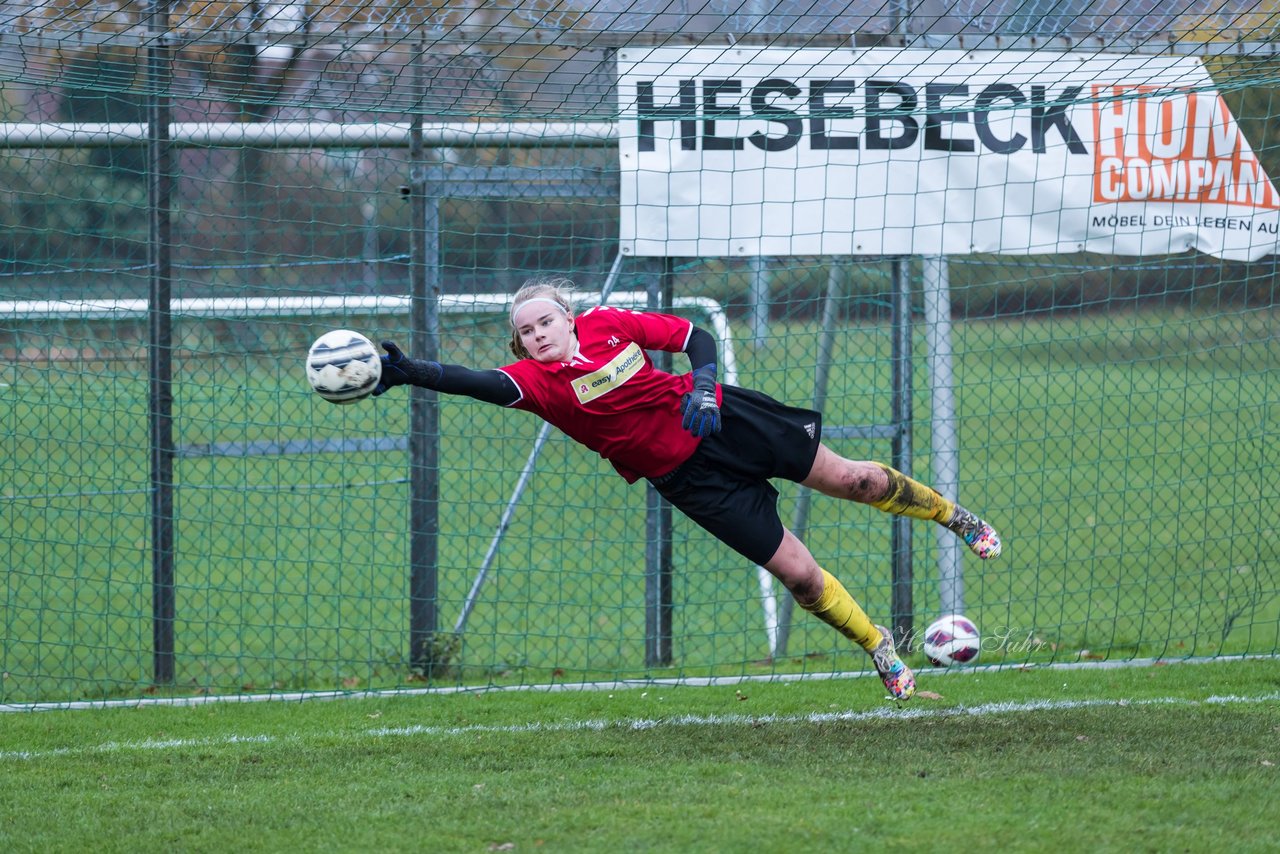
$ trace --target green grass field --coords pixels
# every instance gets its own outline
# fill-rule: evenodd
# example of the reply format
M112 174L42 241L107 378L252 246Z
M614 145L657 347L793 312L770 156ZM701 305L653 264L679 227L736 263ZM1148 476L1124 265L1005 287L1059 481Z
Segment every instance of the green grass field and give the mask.
M753 852L975 850L1097 852L1213 850L1273 852L1280 777L1280 661L1266 660L1123 668L992 670L920 674L923 695L900 707L887 701L874 678L684 688L657 684L592 691L518 691L311 701L16 713L0 716L0 847L11 852L132 851L590 851Z
M1150 312L959 324L955 336L963 501L998 524L1007 550L996 564L965 561L968 611L986 634L1030 643L991 646L984 661L1032 661L1259 653L1280 650L1280 563L1277 559L1275 414L1280 406L1280 350L1273 312L1203 314ZM408 566L406 456L391 451L180 458L176 464L178 693L382 687L411 684L406 659ZM2 450L5 593L0 700L9 703L136 695L149 687L151 648L145 363L78 359L65 364L17 363L4 367ZM770 661L755 569L678 517L675 535L674 667L644 667L644 489L627 486L600 460L554 433L481 591L452 682L507 684L681 675L845 671L865 666L829 629L798 613L787 656ZM181 446L404 436L408 409L403 395L336 408L308 393L291 345L263 335L263 351L237 350L205 328L179 328L185 346L176 361L176 439ZM539 425L529 415L448 398L442 405L440 628L452 629ZM866 508L818 498L805 535L812 549L878 620L887 617L891 595L888 518ZM889 414L888 335L884 325L858 324L840 332L825 414L827 425L882 423ZM817 329L799 322L777 328L778 342L759 351L739 343L740 381L799 404L811 399ZM915 527L915 609L921 623L937 611L933 531L922 522ZM503 357L496 331L476 323L453 332L448 359L492 365ZM916 409L916 474L929 479L928 394L922 367ZM835 439L835 448L850 457L887 459L887 442ZM86 341L84 329L49 331L50 345ZM791 520L797 491L783 483L782 516ZM317 329L302 326L286 332L304 343Z

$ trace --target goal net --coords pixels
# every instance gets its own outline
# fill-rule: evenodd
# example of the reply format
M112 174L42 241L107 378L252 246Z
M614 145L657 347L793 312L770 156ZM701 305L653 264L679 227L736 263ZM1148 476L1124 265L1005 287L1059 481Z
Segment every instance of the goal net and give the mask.
M674 311L714 328L739 384L824 412L825 441L846 458L907 461L916 479L937 483L1001 529L1006 554L985 564L916 521L904 564L889 516L779 483L781 515L877 621L899 615L905 591L916 626L959 606L983 631L983 664L1277 654L1280 638L1277 484L1276 135L1274 17L1261 13L1029 16L1027 4L959 4L949 18L895 22L857 4L779 4L766 16L726 10L681 17L620 0L583 9L561 2L464 12L458 5L321 7L304 21L293 6L175 5L157 22L158 6L34 4L0 26L0 413L0 504L5 522L0 704L172 693L219 693L844 673L867 668L866 656L783 598L754 568L676 513L670 535L670 661L648 660L647 549L652 542L645 485L628 487L606 463L529 416L461 398L440 398L433 600L448 664L424 674L409 652L412 469L408 396L334 407L308 391L302 359L311 340L333 326L406 342L411 294L439 302L439 358L479 368L508 362L501 298L536 274L568 275L584 299L606 287L638 307L661 275ZM172 496L173 680L154 685L157 490ZM153 426L159 410L172 415L173 482L156 483ZM743 38L709 54L707 35L728 31Z

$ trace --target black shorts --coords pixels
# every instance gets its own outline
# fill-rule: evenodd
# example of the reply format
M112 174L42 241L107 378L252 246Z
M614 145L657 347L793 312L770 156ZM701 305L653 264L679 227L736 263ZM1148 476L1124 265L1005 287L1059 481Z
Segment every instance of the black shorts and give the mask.
M692 456L671 473L650 481L661 495L692 520L751 561L761 565L771 558L783 540L783 526L777 511L778 492L768 480L777 477L801 483L810 473L821 441L821 414L815 411L787 406L760 392L722 384L721 432L703 439Z

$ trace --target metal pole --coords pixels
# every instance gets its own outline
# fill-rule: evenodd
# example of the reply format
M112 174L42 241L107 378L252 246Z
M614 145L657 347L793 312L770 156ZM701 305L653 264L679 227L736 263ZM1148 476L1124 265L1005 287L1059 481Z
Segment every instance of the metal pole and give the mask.
M909 259L901 258L893 261L893 316L892 361L893 386L892 401L894 429L892 444L892 466L910 477L912 473L912 351L911 288ZM910 640L913 628L911 518L904 516L895 516L892 520L892 547L891 628L898 642Z
M761 256L754 256L749 259L751 304L752 310L752 331L753 347L758 348L763 346L768 336L769 330L770 295L768 266L767 259Z
M168 41L168 0L153 0L148 13L151 37L146 56L146 89L149 97L147 146L149 223L149 296L148 301L150 504L153 605L153 680L160 685L175 681L175 603L173 474L174 470L171 286L172 282L170 217L172 192L169 138L169 85L172 57Z
M170 122L170 138L174 147L251 147L265 149L300 148L408 148L413 123L394 122L288 121L249 122ZM422 123L424 142L428 148L558 148L617 147L618 127L614 122L454 122ZM95 122L79 123L45 122L0 122L0 150L73 148L146 146L148 136L147 123Z
M433 667L447 665L448 650L437 644L439 445L439 408L437 392L415 386L410 389L409 462L410 497L409 662L429 677ZM439 297L442 290L440 262L440 229L438 199L427 183L421 110L413 115L411 132L410 339L411 352L424 359L437 360L439 348ZM415 91L422 93L425 87L423 44L417 43L414 55Z
M889 7L891 17L894 22L893 31L901 39L900 44L904 46L909 35L909 24L912 14L912 0L891 0Z
M932 448L931 452L933 485L941 494L956 499L959 492L959 468L957 427L952 357L952 343L948 260L943 256L930 256L922 259L923 309L928 363L932 393L931 422ZM940 613L964 613L964 587L961 541L943 527L937 526Z
M814 385L813 408L821 413L825 403L834 346L834 329L837 311L837 303L845 270L843 263L834 259L829 268L827 287L824 297ZM786 596L780 601L775 657L786 655L794 606L794 597ZM813 490L800 486L792 530L799 539L804 540Z
M912 386L911 341L912 333L910 279L910 259L903 257L893 261L893 276L895 288L894 311L894 421L896 428L893 443L893 466L905 474L911 476L913 463L912 432ZM893 580L891 598L892 630L899 645L904 646L911 639L913 627L911 520L907 517L894 517L892 542L893 560ZM913 12L913 0L896 0L892 13L895 19L894 31L904 47L910 41L910 23Z
M754 350L763 347L769 332L770 294L768 261L764 256L756 255L749 259L752 315L752 341ZM765 22L774 4L768 0L749 0L746 10L749 17L750 31L754 32L759 27L762 31Z
M672 567L672 508L650 484L646 484L645 619L645 666L669 666L672 661L673 572ZM671 305L674 276L674 261L670 257L662 259L662 273L648 276L648 309L664 311ZM659 353L654 360L660 370L670 371L672 362L671 353Z

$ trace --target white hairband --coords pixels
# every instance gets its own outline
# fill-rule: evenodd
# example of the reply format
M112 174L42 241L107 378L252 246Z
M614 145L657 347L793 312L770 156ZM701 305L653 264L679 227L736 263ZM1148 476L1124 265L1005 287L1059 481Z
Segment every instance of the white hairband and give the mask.
M519 303L512 306L510 320L513 329L516 328L515 315L517 309L532 302L540 301L549 303L553 305L568 317L569 313L565 306L558 301L549 297L535 296L524 300Z

